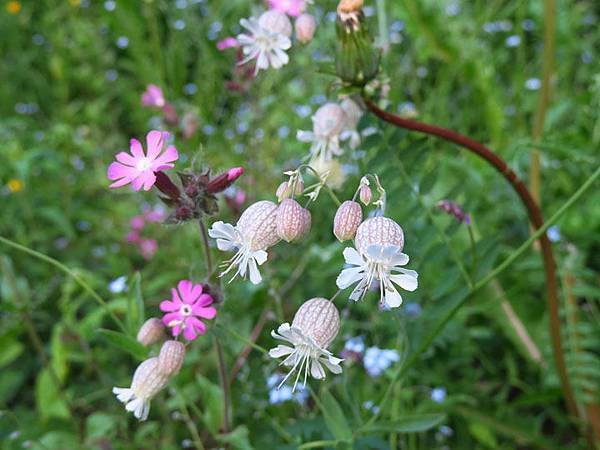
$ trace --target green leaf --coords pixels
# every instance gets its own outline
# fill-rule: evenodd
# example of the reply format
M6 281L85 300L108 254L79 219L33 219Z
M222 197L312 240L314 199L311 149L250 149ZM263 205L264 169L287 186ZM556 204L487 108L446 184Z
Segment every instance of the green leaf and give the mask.
M245 425L241 425L236 428L228 434L222 434L218 435L218 441L225 444L229 444L233 449L242 450L254 450L249 440L249 431Z
M324 389L321 396L321 402L317 401L321 409L327 426L336 439L341 441L352 442L352 430L348 422L340 405L329 391Z
M68 372L68 364L67 359L69 351L66 347L62 336L64 329L64 325L60 323L53 327L51 341L51 364L60 381L63 382Z
M106 438L115 434L117 423L117 417L101 412L95 412L86 419L86 440L92 440L98 438Z
M53 378L50 374L47 369L43 369L40 373L36 380L35 392L37 408L43 420L47 420L51 418L69 419L70 414L66 404L61 396Z
M416 433L426 431L442 423L445 419L445 414L437 413L429 413L425 414L421 414L407 415L393 421L389 422L376 423L364 431L365 434L378 432L409 433Z
M145 313L144 301L141 289L141 276L140 272L136 272L129 286L129 294L127 309L127 323L129 331L132 335L136 335L144 321Z
M102 337L111 345L129 353L137 359L141 361L147 357L148 351L145 347L134 338L123 333L106 329L100 329L99 332Z
M205 410L203 415L204 423L211 432L211 433L216 435L221 427L223 422L223 395L222 390L219 385L217 385L201 375L197 375L196 380L198 385L198 389L202 394L202 400L205 406Z
M0 337L0 368L6 366L15 360L22 353L24 349L24 345L20 342L11 334L8 333Z
M73 449L80 448L80 446L76 435L63 431L51 431L44 435L37 441L33 441L31 448L35 450L60 449Z

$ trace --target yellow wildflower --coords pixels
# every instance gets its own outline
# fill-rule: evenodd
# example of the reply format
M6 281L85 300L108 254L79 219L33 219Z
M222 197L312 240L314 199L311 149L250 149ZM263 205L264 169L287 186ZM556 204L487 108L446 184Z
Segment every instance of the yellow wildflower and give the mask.
M6 10L11 14L16 14L20 12L21 10L21 3L18 1L9 1L6 6Z
M20 191L23 190L24 185L22 181L17 179L12 179L8 181L7 186L10 192L15 193Z

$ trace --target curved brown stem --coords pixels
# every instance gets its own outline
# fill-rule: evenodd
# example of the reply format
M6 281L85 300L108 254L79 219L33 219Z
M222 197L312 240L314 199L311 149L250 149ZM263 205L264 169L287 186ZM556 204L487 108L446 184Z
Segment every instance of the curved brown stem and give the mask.
M458 145L476 154L495 168L510 184L517 193L526 208L531 223L536 230L540 228L544 222L540 209L527 188L513 170L509 168L505 161L484 145L468 137L447 129L409 119L405 119L380 109L377 105L368 99L364 99L367 108L379 118L398 127L415 131L438 137ZM560 380L567 407L572 416L579 418L577 406L572 388L570 384L565 363L561 339L561 324L559 314L559 307L558 288L556 274L556 266L550 241L545 233L539 238L543 259L546 279L547 297L547 303L550 319L550 332L555 362Z

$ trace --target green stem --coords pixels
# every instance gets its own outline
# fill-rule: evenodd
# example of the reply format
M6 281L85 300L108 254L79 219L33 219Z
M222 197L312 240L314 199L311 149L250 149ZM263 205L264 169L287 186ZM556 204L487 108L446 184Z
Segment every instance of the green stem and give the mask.
M478 256L476 246L476 242L474 234L472 225L467 223L467 227L470 243L472 255L472 268L471 273L474 278L477 274L478 260Z
M314 441L303 444L297 447L300 450L316 448L321 448L330 446L335 448L339 441L333 440L322 440L320 441Z
M215 338L215 345L217 352L218 359L219 375L223 392L223 423L224 421L223 430L224 433L228 433L230 429L230 411L231 407L230 394L230 385L224 358L223 350L219 340L216 336Z
M420 344L419 346L396 371L387 389L379 403L380 407L379 411L373 415L363 428L365 428L372 424L378 417L387 401L394 386L398 380L409 368L413 366L418 359L431 344L445 326L465 303L469 299L489 282L501 274L519 257L551 226L586 192L600 176L600 166L562 206L553 216L549 219L526 241L514 252L479 281L469 291L460 301L456 303L446 315Z
M44 254L12 241L4 237L0 236L0 242L6 245L50 264L54 266L72 278L98 303L120 328L122 332L127 333L126 328L123 323L110 309L107 304L102 298L90 285L71 269L57 260Z

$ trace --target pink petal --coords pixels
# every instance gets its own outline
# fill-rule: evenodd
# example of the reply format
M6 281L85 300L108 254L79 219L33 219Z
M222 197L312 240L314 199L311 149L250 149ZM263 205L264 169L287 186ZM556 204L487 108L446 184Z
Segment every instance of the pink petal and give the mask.
M189 325L190 319L186 320L186 325L184 331L184 336L186 340L190 341L196 339L197 335L196 330L195 332L194 327Z
M132 186L135 191L139 191L143 187L147 191L151 189L154 184L156 180L156 176L154 174L151 170L147 170L140 173L136 178L132 180Z
M114 162L109 165L107 172L107 176L110 180L114 180L122 178L127 178L130 180L138 175L138 171L130 167L124 165L118 162Z
M141 143L136 139L131 139L130 142L130 150L134 158L137 160L145 157Z
M181 332L181 325L177 324L179 325L174 326L172 329L173 336L178 336Z
M169 136L169 133L156 130L153 130L148 133L146 137L147 145L147 158L152 161L156 159Z
M109 185L109 188L114 188L121 187L131 182L131 180L127 178L122 178L122 179L115 182Z
M212 303L214 299L208 294L204 294L200 296L200 297L197 301L194 306L203 307L205 307L211 304L213 304Z
M134 167L136 163L136 162L135 158L131 155L125 152L121 152L116 155L116 160L125 165L128 166Z
M163 322L166 326L170 326L169 324L174 321L180 321L184 318L183 317L179 312L171 312L164 315L162 320Z
M183 302L183 303L190 304L189 299L193 284L190 280L180 280L177 286L177 289L180 295Z
M183 303L179 295L179 294L175 288L171 288L172 297L172 301L175 303L180 307L182 304Z
M198 319L198 318L191 316L187 318L186 323L186 328L193 328L200 334L205 334L206 330L206 328L205 324Z
M163 154L156 158L152 165L153 171L158 171L174 167L174 164L169 164L179 159L178 158L178 152L174 146L170 145Z
M180 309L180 305L179 305L175 302L167 300L165 300L160 303L159 307L161 311L167 312L171 312L176 311Z
M211 320L216 316L217 312L216 308L212 307L201 307L199 308L193 308L193 314L199 317Z

